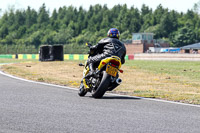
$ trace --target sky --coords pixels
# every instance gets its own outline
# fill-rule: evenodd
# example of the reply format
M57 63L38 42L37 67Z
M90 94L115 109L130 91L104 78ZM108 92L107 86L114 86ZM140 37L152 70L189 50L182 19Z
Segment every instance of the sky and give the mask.
M144 4L155 10L159 4L162 4L163 7L171 10L175 10L179 12L183 12L186 13L188 9L192 9L195 3L199 2L200 0L0 0L0 8L2 11L2 12L6 11L10 7L14 6L16 10L17 9L25 9L29 6L37 11L38 11L39 7L41 7L44 2L46 6L50 13L55 9L59 9L59 7L68 6L73 5L71 6L77 7L77 8L81 6L85 9L88 10L90 5L100 4L102 5L107 4L108 9L109 8L111 8L115 5L120 4L127 4L128 8L129 8L134 5L134 7L136 7L141 10L142 4Z

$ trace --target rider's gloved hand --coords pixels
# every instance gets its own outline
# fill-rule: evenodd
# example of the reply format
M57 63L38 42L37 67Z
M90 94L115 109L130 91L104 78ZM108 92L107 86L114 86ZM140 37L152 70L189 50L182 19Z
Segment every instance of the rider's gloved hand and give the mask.
M93 55L94 54L96 50L96 46L91 46L90 49L89 54Z
M94 45L90 47L90 50L96 50L96 45Z

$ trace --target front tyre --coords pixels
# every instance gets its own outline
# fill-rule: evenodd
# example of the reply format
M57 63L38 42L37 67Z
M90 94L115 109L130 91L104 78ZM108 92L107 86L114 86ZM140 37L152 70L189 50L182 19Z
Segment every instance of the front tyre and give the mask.
M85 96L87 92L84 88L84 86L82 82L81 85L80 84L78 95L82 97Z
M103 71L103 75L100 83L97 89L95 90L93 90L92 95L92 97L97 98L102 98L105 93L108 89L110 82L111 78L112 77L105 72L107 71Z

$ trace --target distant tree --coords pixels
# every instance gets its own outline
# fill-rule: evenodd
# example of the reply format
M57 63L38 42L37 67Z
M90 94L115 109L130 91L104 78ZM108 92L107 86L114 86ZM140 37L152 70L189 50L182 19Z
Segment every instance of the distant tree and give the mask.
M141 10L141 15L144 16L150 12L153 10L151 9L147 6L144 4L143 3Z
M65 29L60 29L57 34L55 34L53 38L54 38L55 45L56 44L69 44L70 43L70 39L74 38L73 37L73 33L74 35L73 31L74 33L73 29L67 28Z
M37 22L40 28L41 27L42 28L47 26L49 23L49 13L46 9L45 3L44 5L43 3L42 7L40 7L37 19Z
M123 4L119 13L119 15L116 21L118 21L119 22L118 29L122 32L126 31L128 27L130 24L130 16L128 12L128 9L126 4L124 4L124 6Z
M9 32L8 33L8 28L6 24L2 25L1 24L0 31L0 38L2 38L2 39L6 37L7 36Z
M23 11L17 10L15 14L15 23L17 26L18 27L23 26L21 25L25 25L25 21L26 17L25 11Z
M37 13L34 9L32 9L28 6L27 10L25 12L26 14L25 23L28 29L29 28L32 26L32 25L37 23L37 16L38 18Z
M51 45L55 44L54 36L55 38L56 34L58 33L49 29L47 29L44 33L44 37L43 35L42 39L40 39L42 44L47 44Z
M192 29L190 28L192 27L190 23L188 22L187 21L186 25L178 30L175 35L172 42L176 45L174 46L178 46L179 47L194 43L196 42L196 36Z
M40 31L36 31L30 35L26 40L26 44L32 44L36 46L37 48L40 44L41 45L42 36L44 36L42 32Z
M52 15L50 19L50 25L52 30L58 31L59 29L59 25L58 14L56 10L57 9L54 9Z
M160 4L156 9L153 14L154 18L155 23L154 21L155 24L159 24L164 13L169 11L167 10L169 9L164 9L162 5Z
M130 21L129 29L128 27L129 33L135 32L139 32L140 28L141 30L141 24L142 26L141 22L141 18L139 10L136 8L131 7L130 12L131 19L130 17L131 20Z
M173 10L170 12L169 13L169 18L172 24L171 27L171 32L177 31L178 27L179 27L178 20L180 17L179 13Z
M127 30L128 31L126 31L122 33L121 32L120 39L121 40L130 40L132 37L131 33Z
M193 9L194 12L199 14L200 12L200 0L198 2L194 4Z
M173 28L173 23L170 18L170 14L167 12L164 14L163 15L161 19L160 26L159 25L160 35L158 36L163 37L164 37L168 38L170 33L172 32L174 27Z
M152 15L153 14L150 13L146 14L143 18L144 22L142 26L141 27L140 32L143 32L150 27L153 26L151 22L152 16Z
M10 26L12 26L15 22L15 13L14 15L15 10L14 7L10 7L9 11L8 12L7 24Z

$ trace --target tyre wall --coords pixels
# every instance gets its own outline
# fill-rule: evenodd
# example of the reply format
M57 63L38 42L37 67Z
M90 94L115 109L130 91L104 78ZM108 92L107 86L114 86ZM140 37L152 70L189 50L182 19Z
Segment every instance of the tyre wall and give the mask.
M17 55L0 55L0 58L5 59L35 59L39 60L39 54L19 54ZM88 55L86 54L64 54L64 60L86 60L88 59ZM125 59L128 60L132 60L134 59L134 55L126 55Z

